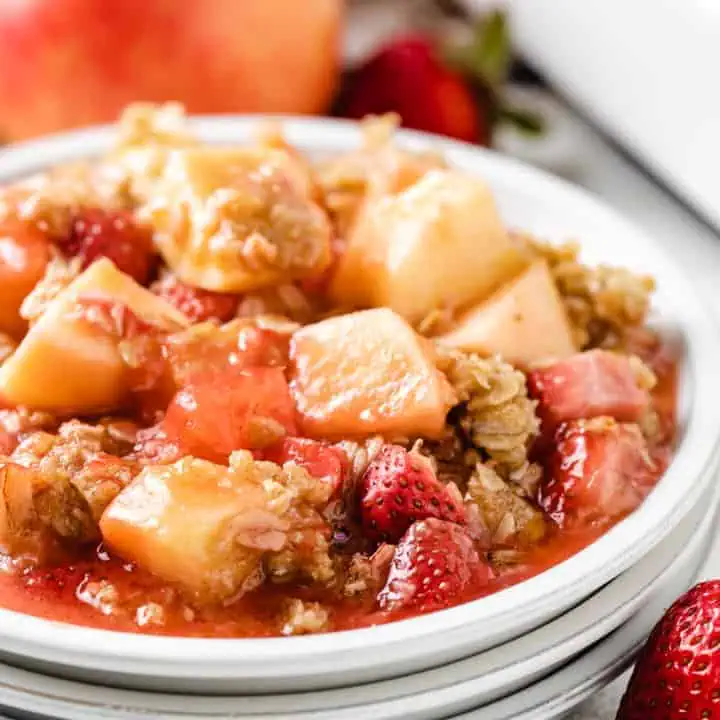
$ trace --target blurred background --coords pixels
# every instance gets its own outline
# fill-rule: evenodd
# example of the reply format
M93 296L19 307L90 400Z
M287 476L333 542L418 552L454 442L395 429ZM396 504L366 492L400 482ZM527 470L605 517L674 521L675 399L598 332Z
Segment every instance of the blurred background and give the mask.
M138 100L180 100L191 113L257 112L319 114L359 117L369 113L398 112L405 125L485 145L496 144L503 128L513 127L530 136L542 131L541 116L510 99L506 85L516 72L505 6L499 4L465 3L455 0L185 0L180 3L170 0L0 0L0 131L7 142L68 128L112 121L125 104Z
M720 2L711 0L311 0L0 0L0 139L9 142L63 129L113 120L124 105L135 100L180 100L193 113L270 112L359 116L368 113L397 111L405 125L495 147L581 181L583 146L555 92L563 98L709 222L720 228L720 185L717 168L720 157L720 93L712 91L720 55ZM542 78L551 82L549 93Z

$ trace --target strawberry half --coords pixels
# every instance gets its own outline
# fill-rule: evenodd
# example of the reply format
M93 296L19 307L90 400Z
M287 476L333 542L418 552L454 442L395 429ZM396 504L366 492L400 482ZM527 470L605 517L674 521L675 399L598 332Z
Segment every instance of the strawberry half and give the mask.
M413 523L396 548L386 583L378 596L379 607L386 610L414 608L424 611L444 608L461 601L470 591L482 588L493 578L492 569L481 557L466 529L454 523L433 518Z
M640 655L615 720L700 720L720 717L720 579L698 584L673 604L654 629Z
M140 284L146 284L154 267L156 257L153 250L151 233L136 223L131 213L122 211L112 212L99 209L88 209L77 214L72 221L69 235L57 242L64 254L71 257L80 257L82 268L87 267L100 257L105 257L111 260L119 270L131 276Z
M487 121L480 113L471 92L462 75L443 65L432 41L423 35L412 35L395 39L383 47L350 77L341 113L347 117L356 118L393 112L400 116L405 127L441 134L470 142L489 143L489 129Z
M606 416L597 419L573 421L562 426L558 431L546 474L539 490L539 504L561 527L578 523L591 523L619 517L635 509L652 488L659 470L649 455L646 443L638 427L633 424L621 424Z
M437 479L428 460L419 453L396 445L385 445L369 465L362 479L361 522L367 537L376 541L397 542L415 520L432 517L459 523L465 523L465 514L461 498L453 496L450 490Z
M168 274L150 288L153 292L166 300L185 315L193 323L197 323L212 319L216 319L222 322L228 321L234 316L240 299L237 295L210 291L198 288L185 284L172 274Z

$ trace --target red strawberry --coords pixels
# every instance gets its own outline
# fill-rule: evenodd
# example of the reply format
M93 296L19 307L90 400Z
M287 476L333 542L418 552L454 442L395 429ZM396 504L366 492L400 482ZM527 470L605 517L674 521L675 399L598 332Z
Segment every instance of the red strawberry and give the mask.
M482 588L493 578L493 572L489 565L482 559L466 529L454 523L431 518L413 523L396 548L386 584L377 597L381 609L392 610L412 607L422 610L440 609L459 602L472 590Z
M100 209L89 209L80 213L73 219L68 237L58 242L65 255L82 258L82 268L87 267L99 257L106 257L112 261L119 270L131 276L141 284L147 283L155 261L151 232L135 223L131 213L123 211L111 212Z
M654 629L640 655L615 720L700 720L720 717L720 579L698 584L673 604Z
M271 461L281 465L287 462L293 462L306 469L311 476L328 483L333 487L333 492L337 491L341 485L348 465L348 459L346 455L340 448L310 439L295 437L286 437L283 442L273 447L258 451L255 455L262 459Z
M361 521L366 534L370 539L396 542L414 521L433 517L457 523L465 523L465 514L461 499L453 497L450 490L437 479L428 460L418 453L396 445L385 445L367 468L362 480Z
M583 522L589 523L622 516L636 508L651 489L657 476L659 469L650 457L645 441L638 427L633 424L620 424L608 417L589 420L573 421L562 426L558 431L547 472L539 490L539 502L545 511L561 526Z
M649 393L639 387L629 357L602 350L592 350L530 372L528 378L529 394L539 402L538 411L543 422L543 431L551 434L559 424L566 421L603 416L610 416L620 421L638 421L647 408L650 401Z
M202 322L211 319L216 319L222 322L229 320L234 316L238 306L239 296L232 294L209 291L188 285L179 280L176 276L169 274L153 285L152 291L162 297L179 310L193 323Z
M411 35L393 40L382 48L350 78L342 114L354 118L361 118L370 114L397 113L406 127L442 134L462 140L489 144L489 124L480 112L471 92L462 75L443 65L431 40L423 35Z

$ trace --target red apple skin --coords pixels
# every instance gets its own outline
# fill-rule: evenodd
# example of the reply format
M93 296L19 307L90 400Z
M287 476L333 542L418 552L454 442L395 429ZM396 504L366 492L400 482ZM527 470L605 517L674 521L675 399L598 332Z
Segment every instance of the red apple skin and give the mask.
M112 121L126 104L136 101L181 101L192 113L259 112L317 113L326 109L337 81L343 0L0 0L0 137L15 140L65 128Z

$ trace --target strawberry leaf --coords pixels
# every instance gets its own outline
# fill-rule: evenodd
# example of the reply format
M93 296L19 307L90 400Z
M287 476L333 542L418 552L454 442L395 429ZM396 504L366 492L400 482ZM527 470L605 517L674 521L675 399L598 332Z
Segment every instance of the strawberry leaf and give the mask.
M546 130L546 125L545 120L540 113L526 108L510 107L506 106L500 108L498 112L498 120L514 127L526 135L534 137L542 136Z
M482 82L493 92L497 92L507 80L511 62L511 47L507 19L503 12L496 11L481 19L477 24L472 42L464 46L452 47L446 50L447 61L457 69L476 78Z

